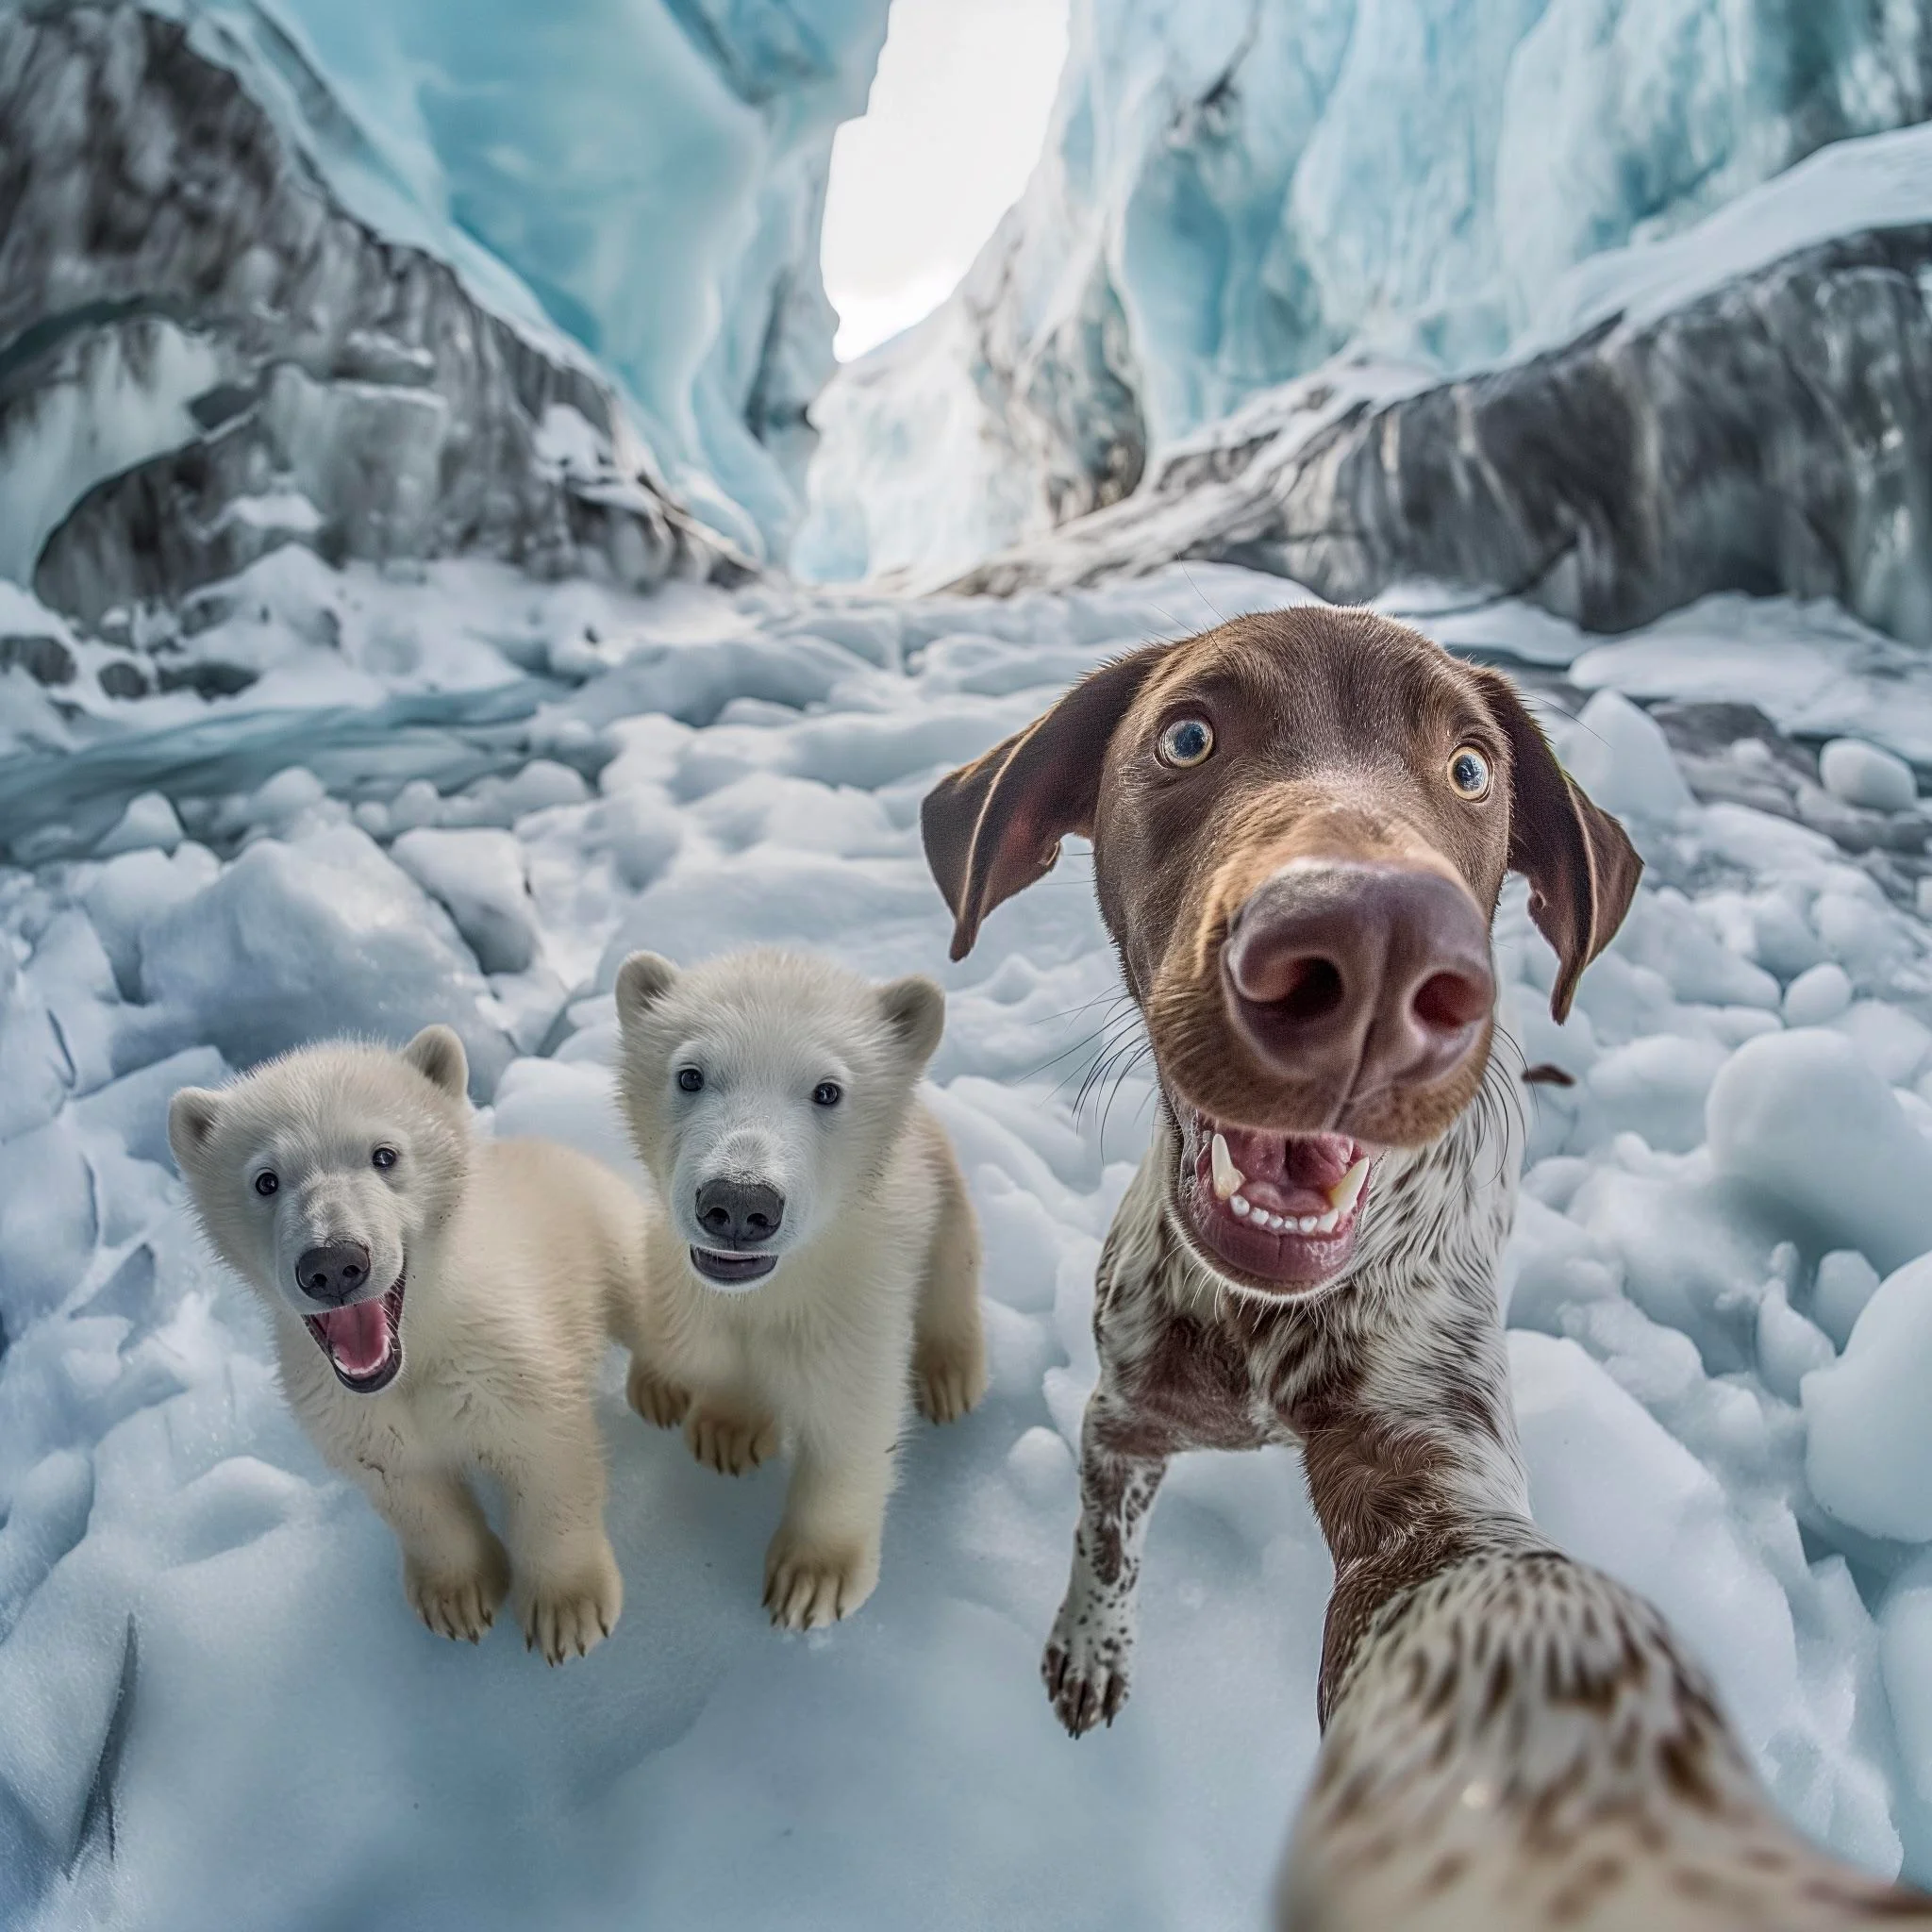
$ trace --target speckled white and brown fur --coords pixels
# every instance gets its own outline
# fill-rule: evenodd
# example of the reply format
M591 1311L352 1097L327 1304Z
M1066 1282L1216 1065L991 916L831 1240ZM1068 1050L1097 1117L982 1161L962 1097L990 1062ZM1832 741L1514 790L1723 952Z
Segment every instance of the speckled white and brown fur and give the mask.
M1784 1825L1719 1710L1711 1687L1647 1604L1551 1547L1531 1522L1509 1390L1496 1277L1513 1217L1521 1154L1521 1093L1484 1041L1475 1077L1458 1089L1388 1099L1370 1199L1348 1263L1311 1292L1265 1294L1208 1264L1174 1218L1181 1103L1245 1123L1300 1131L1334 1126L1267 1091L1215 1040L1213 967L1229 925L1218 881L1242 873L1229 841L1274 839L1263 865L1292 858L1292 819L1321 813L1324 761L1361 796L1391 746L1399 824L1401 763L1447 684L1503 724L1514 792L1507 860L1531 876L1531 914L1559 954L1552 1011L1561 1019L1581 970L1617 929L1639 867L1620 831L1566 781L1504 680L1446 663L1425 641L1364 612L1299 611L1248 620L1105 667L1036 724L946 780L926 802L926 853L958 919L954 956L966 952L991 907L1044 874L1068 831L1092 838L1100 901L1154 1044L1160 1097L1153 1143L1109 1229L1093 1307L1100 1374L1082 1424L1082 1507L1069 1588L1042 1662L1049 1696L1074 1736L1116 1717L1129 1691L1141 1549L1167 1460L1180 1450L1297 1442L1336 1570L1317 1697L1324 1740L1278 1890L1278 1924L1301 1932L1401 1927L1496 1932L1537 1926L1820 1927L1932 1918L1932 1903L1833 1864ZM1244 690L1246 717L1278 720L1260 777L1244 773L1166 824L1117 774L1143 755L1160 720L1216 680ZM1458 864L1477 900L1493 911L1502 854L1463 851Z

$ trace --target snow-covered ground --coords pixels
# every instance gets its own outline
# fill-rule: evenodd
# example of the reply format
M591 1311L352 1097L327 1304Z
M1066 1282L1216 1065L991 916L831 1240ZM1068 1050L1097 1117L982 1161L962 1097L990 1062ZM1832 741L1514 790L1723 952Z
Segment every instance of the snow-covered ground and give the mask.
M1092 1262L1145 1129L1144 1066L1075 1108L1082 1073L1120 1035L1115 975L1080 857L994 916L969 960L945 968L947 920L918 852L917 802L936 774L1011 730L1109 650L1301 594L1282 581L1199 566L1067 596L921 601L682 590L645 602L473 564L340 574L291 550L259 564L192 640L195 655L258 674L243 693L110 700L0 671L0 1921L14 1926L521 1926L1249 1928L1316 1741L1312 1694L1330 1568L1291 1454L1186 1458L1161 1502L1145 1576L1142 1665L1123 1722L1075 1746L1056 1726L1036 1674L1071 1542ZM1532 1171L1508 1272L1513 1363L1539 1518L1556 1537L1655 1597L1712 1668L1780 1800L1805 1826L1873 1870L1932 1873L1932 1540L1924 1394L1932 1249L1932 946L1912 905L1928 819L1903 801L1897 766L1840 752L1823 790L1806 750L1709 704L1746 701L1809 740L1851 730L1932 762L1932 665L1829 609L1720 599L1609 643L1513 605L1448 610L1430 628L1526 675L1580 719L1551 714L1577 775L1630 822L1651 869L1633 916L1558 1031L1542 1004L1553 963L1510 894L1500 928L1509 1022L1524 1054L1576 1079L1533 1089ZM625 1160L609 1091L614 966L639 943L686 958L756 938L827 948L869 972L939 971L953 995L935 1102L958 1141L985 1228L992 1391L963 1424L908 1435L879 1592L850 1625L791 1641L766 1626L758 1568L784 1477L718 1478L625 1410L614 1358L604 1395L626 1612L611 1643L553 1673L500 1628L475 1652L428 1636L404 1606L389 1533L320 1463L278 1400L257 1307L198 1247L164 1145L168 1093L277 1048L343 1027L396 1039L433 1016L459 1024L496 1131L556 1133ZM87 674L105 652L10 591L0 631L64 644Z

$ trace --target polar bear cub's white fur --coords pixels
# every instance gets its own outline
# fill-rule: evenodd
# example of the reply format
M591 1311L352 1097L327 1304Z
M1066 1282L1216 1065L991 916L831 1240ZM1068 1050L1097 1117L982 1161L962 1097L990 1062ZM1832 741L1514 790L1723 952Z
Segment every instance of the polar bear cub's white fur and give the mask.
M476 1641L511 1588L527 1641L553 1663L593 1648L616 1624L624 1591L603 1521L607 1472L591 1401L607 1335L635 1345L648 1210L624 1179L586 1156L552 1142L473 1137L463 1045L449 1027L429 1026L400 1052L349 1042L314 1046L269 1062L224 1090L183 1089L171 1103L169 1139L208 1239L272 1310L283 1389L324 1458L360 1486L401 1542L406 1595L431 1630ZM491 1530L468 1483L479 1472L501 1483L508 1554Z
M615 988L623 1041L619 1081L631 1133L664 1209L650 1222L644 1338L629 1375L632 1406L660 1427L682 1424L692 1453L719 1471L738 1474L786 1443L795 1458L788 1503L766 1558L765 1604L775 1623L797 1629L829 1623L858 1608L875 1588L893 1452L910 1392L934 1422L963 1415L986 1388L976 1227L962 1176L943 1131L915 1091L944 1025L943 992L919 976L877 987L824 959L754 950L683 971L646 952L625 960Z

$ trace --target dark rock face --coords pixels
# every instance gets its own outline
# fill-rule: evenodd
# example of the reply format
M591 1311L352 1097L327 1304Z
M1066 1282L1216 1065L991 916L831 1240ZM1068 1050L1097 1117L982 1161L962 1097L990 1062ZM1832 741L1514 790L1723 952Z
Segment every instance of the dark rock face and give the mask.
M540 341L479 306L449 267L419 251L383 241L338 208L235 77L173 24L124 4L0 17L0 456L58 430L102 454L92 474L62 473L78 496L39 550L32 581L43 600L90 623L113 606L179 595L291 541L332 556L376 559L483 550L541 572L587 569L643 587L674 573L731 575L739 566L651 478L608 387L562 347ZM569 457L545 450L544 417L574 410L595 435L561 439ZM116 446L115 413L148 425L146 447Z
M1526 596L1595 630L1632 628L1705 594L1724 591L1836 597L1864 620L1911 642L1932 641L1932 225L1858 235L1801 252L1640 327L1609 323L1559 351L1375 407L1358 406L1311 434L1286 402L1273 424L1265 407L1246 408L1222 434L1177 452L1136 497L978 566L958 587L996 591L1080 582L1179 558L1214 558L1280 572L1339 601L1362 601L1400 579L1424 577Z

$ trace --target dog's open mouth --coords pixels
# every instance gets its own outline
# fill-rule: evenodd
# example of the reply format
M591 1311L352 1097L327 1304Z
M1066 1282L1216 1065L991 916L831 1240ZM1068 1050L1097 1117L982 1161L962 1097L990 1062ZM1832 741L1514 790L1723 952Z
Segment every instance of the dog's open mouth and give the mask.
M380 1297L352 1304L325 1314L305 1316L306 1325L328 1358L341 1383L357 1393L374 1393L388 1386L401 1370L403 1356L400 1326L407 1276L399 1275L391 1288Z
M769 1254L746 1254L705 1249L694 1245L689 1250L691 1265L701 1277L716 1286L733 1288L745 1286L764 1277L775 1268L778 1257Z
M1176 1192L1190 1229L1208 1256L1254 1286L1291 1291L1328 1281L1346 1265L1353 1253L1369 1189L1375 1151L1341 1133L1285 1135L1227 1126L1191 1108L1175 1108L1183 1143Z

